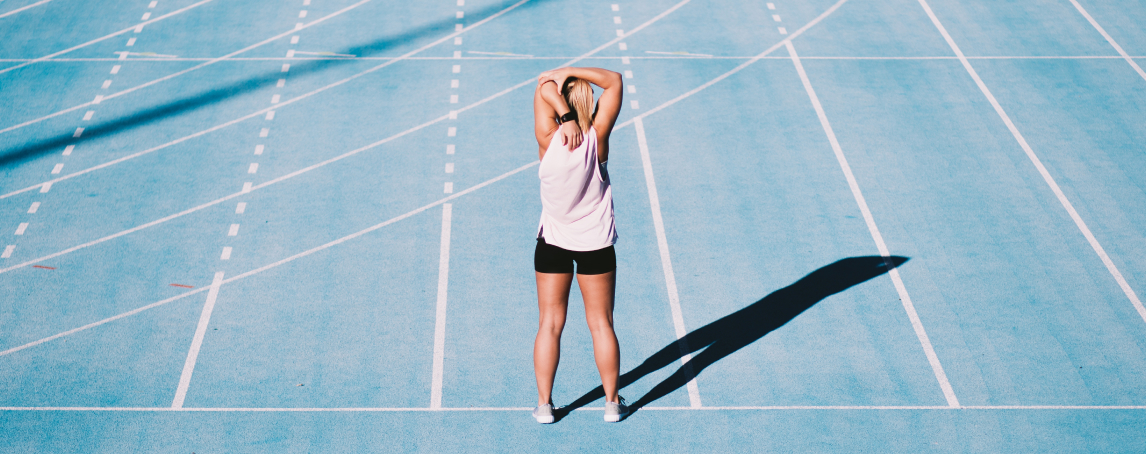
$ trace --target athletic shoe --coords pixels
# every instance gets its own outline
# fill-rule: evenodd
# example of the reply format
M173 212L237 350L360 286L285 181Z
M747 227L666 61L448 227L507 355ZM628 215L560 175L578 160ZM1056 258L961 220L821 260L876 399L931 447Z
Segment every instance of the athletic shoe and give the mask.
M555 423L555 419L552 404L547 404L536 407L533 411L532 415L538 423L545 424Z
M619 403L606 402L605 406L604 421L607 422L618 422L625 418L630 412L629 408L626 401L622 397L618 396Z

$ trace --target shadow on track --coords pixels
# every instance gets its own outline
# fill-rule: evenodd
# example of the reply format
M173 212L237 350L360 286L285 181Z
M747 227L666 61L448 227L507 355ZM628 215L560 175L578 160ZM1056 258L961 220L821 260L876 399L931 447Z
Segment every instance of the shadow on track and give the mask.
M78 144L98 138L131 130L148 124L274 84L282 77L281 72L275 71L224 86L215 88L134 113L86 127L81 138L74 138L70 132L8 150L0 151L0 168L19 164L42 154L61 150L67 145ZM429 35L453 33L456 19L452 18L409 29L401 33L339 51L338 53L363 57L369 57ZM348 58L344 59L292 61L291 74L295 76L322 71L356 60ZM507 8L519 0L507 0L501 3L468 13L479 20ZM509 13L531 7L550 0L532 0Z
M744 308L691 332L677 341L667 345L634 369L620 376L619 387L624 388L651 373L676 362L686 355L705 349L630 406L633 412L684 386L707 367L779 328L812 306L830 296L883 274L907 261L906 257L894 256L888 257L866 256L846 258L816 270L793 284L772 293ZM599 386L566 406L554 411L558 420L574 410L604 397L603 388Z

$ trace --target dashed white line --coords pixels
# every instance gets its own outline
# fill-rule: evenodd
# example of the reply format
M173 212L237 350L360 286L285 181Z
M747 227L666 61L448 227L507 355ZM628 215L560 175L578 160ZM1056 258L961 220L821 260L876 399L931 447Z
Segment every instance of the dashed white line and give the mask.
M453 183L451 182L446 182L444 185L444 190L443 192L447 194L453 193Z
M35 214L42 203L37 201L38 202L33 202L27 212L29 214Z
M236 206L235 213L238 214L242 214L245 212L246 206L246 202L238 202Z
M77 138L81 137L82 133L83 133L84 129L83 127L77 127L77 128L73 134L73 138Z
M307 10L301 10L299 13L298 17L301 18L305 18L307 15Z
M14 234L15 235L23 235L25 232L29 224L29 223L24 222L26 223L20 223L17 228Z
M275 111L271 110L273 111L268 111L265 116L265 120L273 120L275 116Z
M452 72L455 73L460 73L461 69L461 66L459 65L453 65L452 68Z
M458 95L450 95L450 102L451 104L455 104L458 103Z
M269 133L269 129L267 128L263 128L260 130L259 137L262 138L263 138L267 137Z
M265 146L260 144L261 145L256 145L254 153L256 155L260 155L263 153Z
M114 65L110 71L110 74L117 74L121 68L121 65Z
M766 5L769 10L774 10L776 9L774 3L767 3Z
M66 146L63 152L63 156L68 156L71 154L75 147L75 145L70 145Z
M145 21L151 18L151 13L149 12L147 12L143 14L141 18L142 21Z
M455 168L454 163L450 162L445 164L445 173L453 173Z
M638 100L632 100L631 103L631 108L635 110L639 109L639 104Z
M228 236L237 236L240 226L240 224L231 224L228 231Z
M446 146L446 153L447 155L451 155L455 154L456 149L454 144L450 144Z
M772 19L776 22L781 22L781 17L778 15L772 15Z
M228 260L231 258L232 252L232 247L228 246L222 249L222 254L221 252L220 260Z
M90 121L94 115L95 112L93 111L90 111L86 112L83 118L84 121Z
M0 258L10 258L15 249L15 245L7 245L4 250L3 253L0 253Z
M105 89L109 88L112 82L112 80L105 80L101 86L101 89Z
M259 164L257 163L251 163L249 166L247 174L254 174L257 172Z
M61 163L57 163L53 168L51 172L51 174L59 174L62 170L65 164Z
M464 18L464 12L462 11L457 11L455 17L457 18L455 19L460 19Z
M624 73L625 79L629 79L633 78L633 74L631 70L625 70Z
M448 137L454 137L456 136L457 128L455 127L448 127L447 133Z
M135 26L124 29L84 43L76 46L31 60L21 64L6 68L0 70L0 74L11 71L39 62L45 61L70 52L132 31ZM151 20L146 24L151 24L184 12L210 2L214 0L201 0L201 1L187 6Z
M617 4L612 4L611 7L612 11L619 11L620 9L619 5Z

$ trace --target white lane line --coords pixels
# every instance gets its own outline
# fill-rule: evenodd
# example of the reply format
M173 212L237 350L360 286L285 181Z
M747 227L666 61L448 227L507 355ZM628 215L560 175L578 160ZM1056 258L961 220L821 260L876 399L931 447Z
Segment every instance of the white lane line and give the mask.
M15 249L15 245L7 245L4 250L3 253L0 253L0 258L10 258Z
M265 108L247 115L145 150L135 153L51 180L1 195L0 199L6 198L41 187L42 185L49 184L83 175L87 173L114 165L146 154L169 147L261 115L270 110L284 107L349 82L353 80L391 65L447 40L463 32L456 32L440 39L381 64L346 78L319 88L307 93L280 103L274 107ZM470 26L463 31L470 31L504 14L531 0L522 0ZM504 91L494 96L470 105L469 107L474 107L482 104L489 100L525 85L528 81L515 86L510 90ZM570 61L577 61L586 57L582 56ZM455 65L455 72L460 71L460 67ZM283 65L284 72L288 69L288 65ZM442 121L441 117L432 122Z
M889 260L890 253L875 222L872 214L861 191L826 115L795 50L790 41L784 42L797 72L815 110L837 160L844 174L854 198L862 214L870 234L876 244L878 250L888 266L888 272L936 378L949 406L958 407L959 403L957 398L917 313L897 270Z
M268 111L265 116L265 120L273 120L275 115L275 111L273 110L269 111Z
M776 9L774 3L767 3L766 5L769 10L774 10Z
M656 113L713 85L755 63L799 36L805 31L814 26L833 13L849 0L839 0L825 11L784 39L740 65L694 89L682 94L615 127L615 130L631 124L637 118L644 118Z
M447 133L448 137L455 137L456 135L457 128L455 127L448 127L448 129Z
M421 124L386 138L260 184L253 187L251 182L245 183L242 191L182 211L168 216L85 243L9 267L0 269L0 274L89 247L187 215L245 194L303 174L376 147L443 121L458 112L473 109L522 87L536 82L536 78L530 78L460 109ZM691 1L683 0L631 31L635 33L657 21ZM604 44L581 56L568 61L563 66L569 66L598 52L613 45L619 38ZM64 179L114 164L144 153L140 152L59 179ZM41 187L41 192L46 192L57 179L30 188ZM0 196L0 199L23 192L29 189L24 189ZM452 145L447 145L447 153L454 149ZM189 137L178 140L185 140Z
M446 163L445 168L445 173L453 173L454 171L454 163L450 162L451 163Z
M659 196L657 190L645 133L642 120L638 117L634 122L646 184L661 261L676 338L680 340L687 335L687 329L683 319L683 313L680 306L678 289L676 283L659 203ZM691 408L698 408L702 406L695 374L690 367L688 371L691 378L687 384L687 388ZM684 354L681 358L682 365L689 368L688 363L693 356L687 352L688 345L682 342L681 347Z
M453 182L446 182L444 185L444 189L443 193L449 194L453 192Z
M190 412L243 413L341 412L354 413L387 412L525 412L533 409L529 407L446 407L442 408L404 407L185 407L181 408L159 407L0 407L0 411L59 412ZM943 412L1045 410L1050 411L1073 410L1106 411L1146 410L1146 405L1079 406L1059 405L967 406L956 408L944 406L839 406L824 405L822 406L727 406L694 408L690 407L642 407L641 411L704 411L708 412L721 411L945 411ZM603 407L580 407L576 411L602 411Z
M42 0L32 4L1 14L0 13L0 18L2 18L13 15L25 10L38 6L42 5L51 1L52 0Z
M83 127L78 127L73 134L72 138L80 138L84 129Z
M619 11L620 9L618 4L612 4L611 7L612 11Z
M233 248L228 246L223 248L221 253L220 260L229 260L231 256Z
M29 224L25 222L26 223L20 223L17 228L14 234L15 235L23 235L25 232Z
M150 12L146 12L142 15L141 19L142 21L146 21L147 20L151 17L151 13Z
M71 154L75 147L75 145L69 145L65 147L65 149L62 154L64 156L68 156Z
M153 1L149 3L148 8L155 8L157 5L157 1Z
M180 71L168 75L103 97L103 100L119 97L133 92L180 76L227 59L277 40L293 33L298 29L281 33L249 46ZM12 126L0 130L1 134L36 123L76 110L86 107L95 102L82 104ZM303 28L310 27L342 14L373 0L363 0L307 24ZM0 70L0 73L16 68L16 67ZM38 61L40 59L26 62L25 65ZM126 58L127 53L121 55L121 59ZM153 20L149 23L159 20L166 16ZM282 71L286 72L287 64ZM205 0L201 3L214 0Z
M1005 124L1013 136L1072 219L1080 231L1106 267L1126 296L1144 321L1146 321L1146 308L1083 220L1054 179L985 84L935 15L925 0L918 0L923 8L976 84Z
M261 128L259 135L260 138L264 138L268 136L269 134L269 129L267 128Z
M105 89L109 88L112 82L112 80L105 80L102 85L101 88L101 89Z
M61 163L57 163L54 167L51 172L51 174L59 174L62 170L65 164Z
M90 121L94 115L94 111L89 111L87 112L86 112L83 118L84 121Z
M413 216L483 188L538 165L540 161L534 161L490 179L452 195L440 199L362 230L280 260L246 272L224 280L220 284L227 284L265 271L338 245ZM5 350L0 351L0 356L3 356L117 320L205 291L208 287L202 287L181 294L73 329Z
M249 174L253 174L257 173L258 167L258 163L251 163L249 166L247 173Z
M256 155L261 155L265 149L264 145L259 144L261 145L256 145L254 153Z
M448 144L446 148L446 154L450 155L455 154L456 150L456 146L452 144Z
M73 51L132 31L136 26L134 25L127 28L81 44L70 48L28 61L22 64L2 69L0 69L0 74L4 73L39 62L51 59L57 56L65 54ZM145 25L151 24L184 12L210 2L214 0L201 0L201 1L156 18L142 24Z
M238 204L237 202L235 213L238 214L242 214L245 212L246 206L246 202L239 202Z
M36 201L38 202L33 202L27 212L29 214L33 214L37 212L39 207L40 207L41 203L41 202Z
M1076 8L1088 21L1107 41L1131 66L1145 81L1146 79L1146 73L1100 25L1096 21L1083 7L1077 0L1069 0Z
M231 224L228 231L228 236L237 236L240 226L240 224Z
M452 203L443 203L439 269L439 275L437 293L433 355L432 382L430 409L441 409L443 376L444 370L444 351L445 347L449 259L452 216Z
M206 299L190 348L188 352L171 408L176 409L182 408L190 383L200 349L210 320L220 287L223 281L224 272L220 271L215 274Z

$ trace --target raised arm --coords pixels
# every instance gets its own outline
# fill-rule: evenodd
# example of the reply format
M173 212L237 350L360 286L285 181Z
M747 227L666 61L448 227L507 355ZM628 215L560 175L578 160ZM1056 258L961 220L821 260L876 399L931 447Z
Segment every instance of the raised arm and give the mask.
M623 80L619 73L599 68L567 67L545 72L539 78L539 82L554 81L559 87L568 77L575 77L589 82L601 88L603 92L598 99L596 111L592 124L598 135L599 149L599 158L601 162L607 161L609 147L608 140L620 111L623 99Z
M570 109L559 92L556 84L551 81L543 81L536 87L534 100L535 120L535 134L539 147L539 159L544 157L544 153L548 148L555 132L560 129L562 143L569 149L576 149L583 140L581 132L576 122L567 122L558 126L557 119L570 111Z

